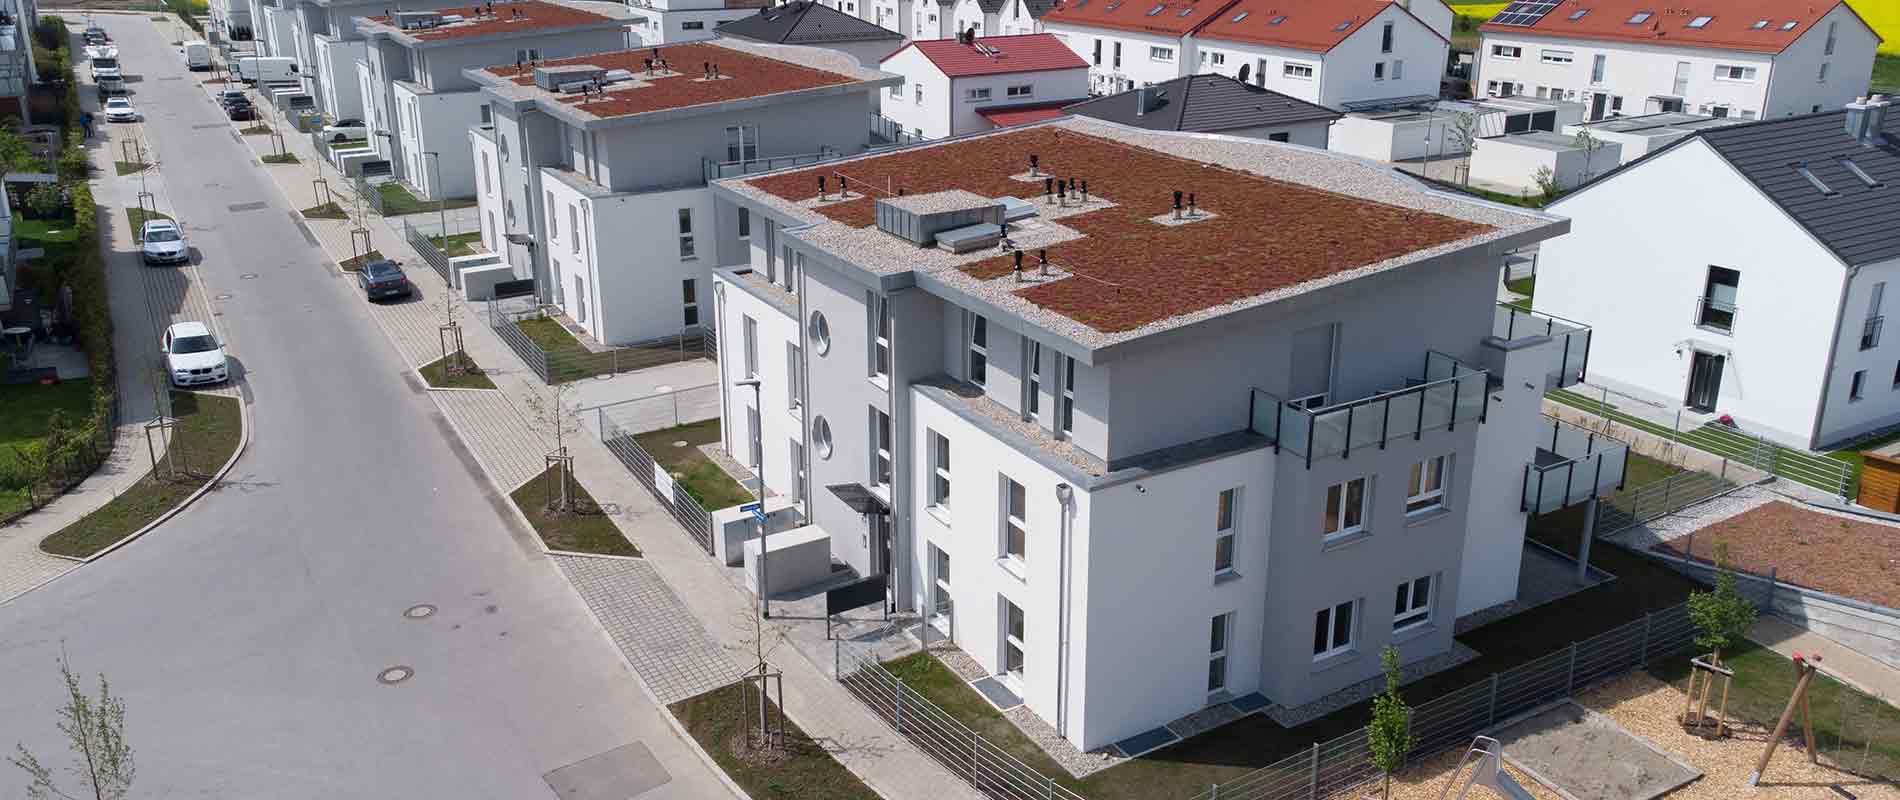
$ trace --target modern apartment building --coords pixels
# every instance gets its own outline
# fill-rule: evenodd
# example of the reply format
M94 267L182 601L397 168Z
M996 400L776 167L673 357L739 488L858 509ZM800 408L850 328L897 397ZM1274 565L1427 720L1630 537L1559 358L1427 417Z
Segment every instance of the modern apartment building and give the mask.
M833 558L861 575L886 575L895 606L922 612L1031 710L1085 751L1105 747L1221 702L1298 706L1378 675L1380 649L1394 644L1408 663L1447 652L1455 618L1515 597L1526 510L1545 511L1591 495L1620 476L1620 453L1605 456L1538 414L1545 387L1574 383L1588 354L1588 329L1495 305L1497 262L1503 253L1565 232L1566 219L1439 192L1365 160L1233 136L1139 130L1079 116L713 184L718 215L749 218L749 240L724 235L713 303L720 323L724 445L828 538Z
M589 9L535 0L489 6L397 12L393 16L360 17L355 24L365 44L365 55L357 71L373 145L394 167L396 175L423 199L474 196L476 172L467 132L471 126L485 123L486 100L479 83L463 73L466 69L497 64L528 64L626 48L628 17L615 6L591 3Z
M1670 112L1750 119L1780 117L1838 108L1867 92L1878 36L1849 4L1840 0L1750 0L1746 2L1658 4L1649 0L1596 0L1586 3L1528 0L1510 5L1482 27L1479 68L1474 87L1494 96L1528 95L1588 103L1589 119Z
M707 40L714 37L716 28L723 23L745 17L772 6L771 0L628 0L636 16L632 46L654 46Z
M491 112L487 121L466 131L474 156L483 243L493 252L504 253L519 277L535 279L540 301L556 305L597 340L612 344L646 341L712 324L710 282L714 266L738 258L753 235L749 218L729 206L716 211L708 180L857 153L866 147L875 94L898 79L859 66L853 57L828 49L721 40L542 61L532 68L504 65L463 70L466 77L480 85Z
M379 12L388 13L390 4L376 0L252 0L252 19L261 22L256 34L258 55L293 58L306 90L312 94L318 109L334 118L361 116L363 111L355 67L365 54L354 18ZM403 8L416 11L448 7L464 0L411 0Z
M895 128L916 137L938 139L1062 115L1061 107L1089 96L1089 66L1056 38L1046 33L1015 36L965 36L949 39L913 41L881 60L880 70L904 77L905 83L891 86L881 105L881 113Z
M840 51L852 56L864 67L875 69L883 58L902 46L904 38L900 33L843 13L814 0L794 0L719 25L716 30L718 37L743 39L759 43L821 47Z
M209 29L217 32L228 41L248 39L253 33L251 10L251 3L247 0L209 0L207 17Z
M1592 381L1687 413L1684 421L1717 414L1732 416L1742 429L1800 448L1819 448L1900 423L1900 337L1884 335L1885 297L1890 283L1900 291L1900 149L1900 121L1887 100L1875 98L1841 110L1695 130L1555 203L1551 210L1574 220L1573 233L1543 246L1539 259L1536 310L1558 314L1616 314L1617 324L1601 330L1591 356Z
M0 107L7 107L22 120L34 121L28 105L31 86L39 79L33 53L33 31L38 22L37 3L33 0L0 0Z

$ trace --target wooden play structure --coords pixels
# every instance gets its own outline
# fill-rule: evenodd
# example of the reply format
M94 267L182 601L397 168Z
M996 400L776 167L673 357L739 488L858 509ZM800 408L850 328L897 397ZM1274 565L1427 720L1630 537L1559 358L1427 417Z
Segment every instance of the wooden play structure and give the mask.
M1821 659L1820 654L1813 654L1811 660L1805 657L1798 651L1792 654L1797 680L1788 703L1767 743L1755 769L1748 782L1751 787L1757 786L1763 773L1767 767L1777 746L1785 733L1797 708L1801 709L1805 746L1810 762L1817 763L1816 745L1807 693L1813 677L1818 672Z
M1718 653L1711 654L1691 659L1691 670L1684 712L1679 720L1688 732L1705 738L1718 739L1728 736L1726 709L1733 672L1720 664ZM1706 712L1718 678L1721 686L1717 717L1713 718Z

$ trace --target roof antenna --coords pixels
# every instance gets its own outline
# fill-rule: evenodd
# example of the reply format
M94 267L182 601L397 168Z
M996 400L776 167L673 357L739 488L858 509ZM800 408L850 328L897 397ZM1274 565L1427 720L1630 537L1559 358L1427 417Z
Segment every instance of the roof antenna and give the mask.
M1080 184L1082 201L1084 203L1088 203L1088 184L1087 180L1082 180Z
M1066 207L1068 200L1068 190L1066 182L1058 180L1056 183L1058 202L1060 206Z
M841 174L839 176L840 198L844 199L849 197L848 182L848 177Z
M1198 216L1195 193L1191 192L1188 195L1188 215L1190 218Z

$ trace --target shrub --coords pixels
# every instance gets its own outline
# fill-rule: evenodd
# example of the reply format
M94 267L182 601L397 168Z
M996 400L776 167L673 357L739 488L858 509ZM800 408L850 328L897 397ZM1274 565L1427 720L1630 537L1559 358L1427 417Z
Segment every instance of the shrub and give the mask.
M84 181L90 176L90 167L88 155L82 146L75 142L72 146L68 147L58 159L56 172L61 181L70 182Z
M60 184L49 182L37 184L26 194L25 201L27 208L40 218L50 218L58 215L64 210L65 204L64 191Z

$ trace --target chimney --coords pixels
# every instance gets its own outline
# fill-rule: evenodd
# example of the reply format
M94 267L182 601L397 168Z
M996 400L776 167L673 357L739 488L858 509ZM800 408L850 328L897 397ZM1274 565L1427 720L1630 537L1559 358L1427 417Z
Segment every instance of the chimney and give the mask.
M1845 127L1847 133L1863 146L1874 147L1882 143L1884 136L1882 129L1892 101L1886 96L1877 94L1867 97L1861 98L1846 106Z
M1135 96L1136 112L1138 117L1144 116L1149 104L1149 84L1145 82L1137 87Z

